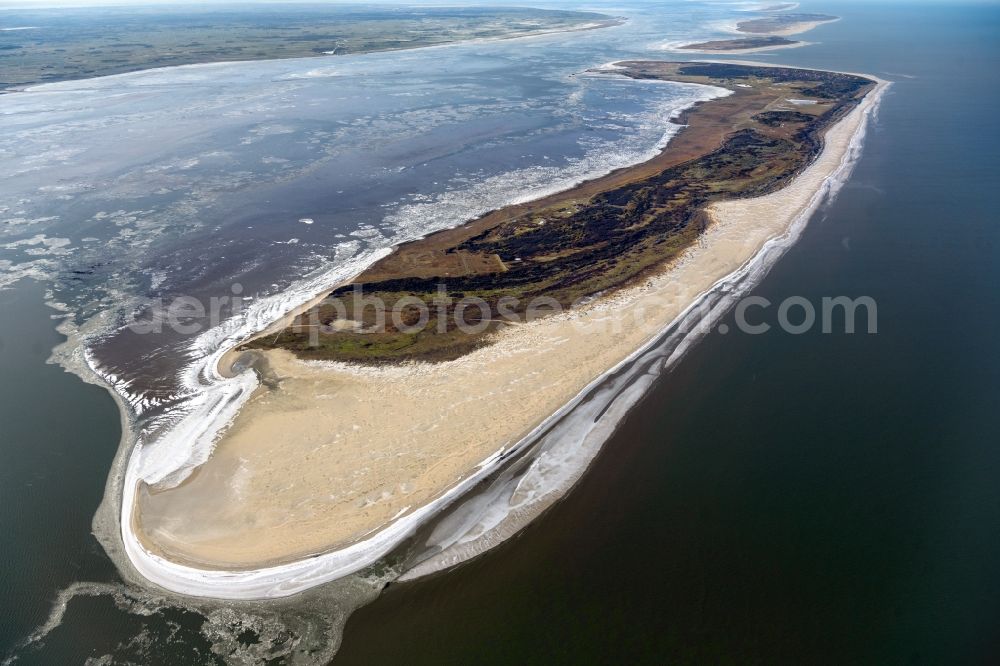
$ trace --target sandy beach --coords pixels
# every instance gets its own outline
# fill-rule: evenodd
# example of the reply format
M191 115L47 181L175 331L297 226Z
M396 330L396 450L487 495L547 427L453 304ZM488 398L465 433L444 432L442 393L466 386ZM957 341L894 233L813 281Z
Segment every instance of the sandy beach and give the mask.
M816 21L805 21L792 23L783 28L758 31L754 30L747 30L737 27L736 30L743 34L765 35L776 36L789 36L799 34L810 31L819 26L833 22L840 19L832 19L834 20Z
M826 181L850 160L869 114L887 83L881 82L855 110L826 132L824 149L816 160L784 189L760 198L713 204L709 210L712 222L696 244L648 281L568 312L500 330L494 343L451 362L380 367L302 361L280 349L265 353L281 381L278 390L258 389L237 415L208 460L177 487L163 491L141 487L125 516L130 557L142 574L167 588L199 595L212 588L221 596L282 596L362 567L386 550L364 548L370 541L397 542L426 514L430 505L475 479L500 451L511 447L595 380L652 339L702 294L749 262L766 243L782 236L817 207ZM252 589L238 589L242 574L253 580Z
M666 51L681 53L705 53L723 55L740 55L757 53L787 49L799 48L813 44L811 42L799 41L789 44L785 44L733 49L728 48L724 49L714 48L697 48L697 44L686 45L665 49Z

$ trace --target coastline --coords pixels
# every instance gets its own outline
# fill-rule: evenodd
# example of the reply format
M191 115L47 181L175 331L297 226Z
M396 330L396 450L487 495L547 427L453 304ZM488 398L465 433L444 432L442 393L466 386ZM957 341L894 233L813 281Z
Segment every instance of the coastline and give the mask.
M842 16L827 20L817 21L802 21L790 23L784 27L780 28L757 31L743 29L738 26L758 19L725 20L711 24L718 31L736 36L735 38L772 37L787 37L808 32L820 26L835 23L842 20Z
M734 55L749 54L796 48L811 45L814 43L800 40L790 44L786 44L747 48L741 49L702 49L694 48L695 45L682 46L666 48L666 52L694 54L723 55Z
M612 16L606 19L563 28L543 29L493 37L474 37L441 43L378 49L337 55L329 53L291 57L225 60L219 60L160 66L86 77L26 83L0 89L0 95L27 92L42 92L53 86L65 86L83 82L113 79L157 72L251 63L272 62L287 60L314 60L406 51L444 48L472 44L536 38L570 33L583 32L621 26L629 20L625 17Z
M473 529L476 539L461 538L442 545L442 551L410 567L398 580L405 582L443 571L482 554L517 534L571 489L580 480L626 414L643 398L651 384L673 367L699 339L708 333L737 300L750 291L797 240L818 208L836 196L861 154L870 116L876 117L882 94L890 83L867 74L851 73L876 80L878 86L867 95L865 108L854 109L858 116L852 124L850 115L829 130L840 129L837 150L826 153L827 169L820 169L803 179L796 179L786 188L762 197L716 203L708 211L713 223L704 235L715 240L730 233L738 233L760 216L777 214L775 232L748 261L701 292L670 324L622 362L597 379L552 418L556 420L585 400L597 404L555 434L571 441L542 442L546 448L519 481L502 520L490 520L488 508ZM543 494L526 498L523 491L568 462L576 467ZM781 231L781 221L788 222ZM600 396L610 389L611 395ZM767 63L748 63L763 66Z
M790 36L810 31L822 25L834 23L842 19L838 17L834 19L818 21L806 21L793 23L784 28L773 30L769 30L758 32L740 29L738 25L733 29L740 34L749 35Z
M440 507L464 492L531 433L567 408L588 388L640 352L658 333L689 311L698 298L752 262L768 243L788 232L799 218L809 213L826 177L840 169L887 83L864 74L878 83L857 108L828 130L823 150L817 159L787 187L766 196L731 204L712 204L713 220L703 240L644 286L629 288L578 310L505 330L496 343L455 361L441 364L379 369L346 367L341 364L310 364L269 352L274 367L303 387L295 399L310 415L310 426L315 425L313 418L331 418L326 404L317 404L316 383L331 380L340 393L336 418L343 417L344 402L354 399L355 417L369 428L381 404L391 403L408 413L439 440L449 423L418 421L429 399L455 404L455 399L490 395L489 404L479 408L480 432L488 432L489 450L482 441L447 461L440 478L454 481L441 492L428 498L410 497L413 503L392 516L388 526L344 544L342 548L297 561L241 570L211 570L180 564L148 550L133 531L134 470L132 465L126 476L121 518L122 535L130 559L143 576L168 589L185 594L226 598L256 598L286 596L355 571L379 558ZM539 346L560 352L552 369L561 371L561 380L551 385L524 378L540 376ZM502 447L497 451L495 413L517 413L528 396L532 402L531 414L519 414L498 429ZM281 419L289 405L271 410L271 432L287 434L297 426ZM256 425L242 422L269 412L247 406L233 424L233 432L252 430ZM580 318L607 324L616 317L624 331L580 331ZM621 322L620 312L644 310L649 314L642 322ZM455 420L462 431L478 430L468 419L477 417L474 410ZM768 214L768 221L740 218L739 209L758 211L754 215ZM300 412L291 419L303 420Z

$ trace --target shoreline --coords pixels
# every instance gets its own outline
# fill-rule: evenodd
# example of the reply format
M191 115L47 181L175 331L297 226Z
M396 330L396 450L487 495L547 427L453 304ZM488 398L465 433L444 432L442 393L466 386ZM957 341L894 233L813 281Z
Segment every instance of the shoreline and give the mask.
M723 55L737 55L759 53L787 49L798 48L814 44L813 42L801 41L795 41L794 43L757 47L753 47L738 49L701 49L693 48L697 44L665 48L665 52L692 54Z
M581 437L562 446L553 443L542 455L560 455L556 449L578 447L576 467L561 484L529 502L522 501L510 509L503 519L492 524L485 520L476 525L486 527L474 541L461 539L405 571L398 581L410 581L446 570L489 551L528 526L534 519L567 494L583 476L627 413L642 399L655 379L669 371L732 307L736 301L754 287L789 248L793 246L818 208L834 198L848 178L861 154L870 116L876 116L882 93L890 83L866 74L856 74L870 78L879 84L866 96L867 107L856 109L860 116L852 131L844 133L844 152L830 174L822 177L816 190L797 180L787 187L762 197L714 204L708 211L713 221L705 235L719 234L722 227L732 227L762 214L769 214L773 202L784 204L796 195L790 190L797 188L802 207L786 217L788 222L783 231L765 241L758 251L736 270L721 278L700 294L666 327L618 365L608 370L565 406L569 411L580 401L597 399L604 383L611 383L614 375L632 373L626 380L632 382L589 414L582 415L578 422L600 413L600 421L594 418L592 428ZM520 479L519 487L535 480L528 478L534 467ZM851 128L838 124L829 130ZM567 426L570 435L578 423ZM558 412L553 419L563 416Z
M589 374L595 363L603 364L595 379L574 391L564 386L561 394L547 398L544 417L524 434L524 428L514 428L503 448L474 465L478 472L469 475L450 487L440 496L412 511L407 508L369 538L365 537L343 548L289 563L246 570L207 570L176 563L147 550L132 531L133 502L129 502L129 478L135 482L135 469L131 464L126 477L121 516L122 535L129 558L142 575L165 588L184 594L222 598L258 598L286 596L355 571L382 556L445 503L460 495L497 464L501 457L520 445L546 423L562 415L592 386L639 354L707 292L739 271L761 253L768 242L788 231L803 210L823 189L823 179L840 168L835 152L843 157L849 153L854 136L863 131L868 116L887 84L875 77L864 75L878 84L844 119L827 129L827 138L837 132L837 141L825 140L823 150L813 163L787 186L764 197L739 201L740 206L781 196L787 201L794 187L800 196L811 193L790 217L783 209L774 216L784 221L773 227L757 229L758 235L749 247L741 237L741 255L729 257L729 264L716 257L715 272L725 269L720 275L700 273L701 281L687 282L669 305L660 304L662 316L650 327L632 330L628 355L609 365L606 358L593 359L583 374ZM576 318L582 312L574 310L561 319L548 318L512 329L501 336L508 339L469 355L494 363L498 360L495 355L503 343L516 348L518 342L536 344L541 335L537 329L549 326L549 343L570 334L566 319ZM584 309L601 315L601 308L614 308L648 302L657 290L643 286L627 289L627 295L615 294ZM408 374L427 374L426 368L402 368L383 370L347 369L336 367L341 377L370 378L374 374L397 384L405 383ZM723 211L721 223L718 216L705 234L714 234L714 241L696 245L694 254L719 249L719 243L734 243L734 239L725 237L725 229L732 230ZM697 263L687 250L679 260L653 279L677 284L679 275ZM278 367L300 373L315 382L315 372L330 373L329 365L321 368L278 358ZM818 183L807 182L806 173L815 175L822 161L828 173L820 174ZM464 358L448 364L469 368L471 362ZM726 204L713 204L715 213ZM233 352L226 349L217 360ZM645 341L636 346L633 341L640 338ZM460 368L446 368L450 374ZM747 235L741 226L740 237Z
M828 20L814 21L802 21L790 23L784 27L771 30L756 31L743 29L738 26L760 19L743 19L718 21L710 24L718 31L735 36L731 39L744 39L768 37L788 37L811 31L820 26L835 23L841 21L843 17L839 16Z
M820 26L834 23L841 20L841 16L830 20L814 21L806 21L793 23L784 28L773 30L769 30L758 32L745 30L738 27L738 23L734 29L738 34L746 35L790 36L810 31Z
M325 58L338 58L427 49L447 48L461 45L476 44L543 37L569 33L584 32L621 26L630 19L623 16L609 16L609 18L566 28L545 29L516 34L492 37L475 37L442 43L371 50L337 55L328 53L290 57L208 61L144 68L122 72L78 78L26 83L0 89L0 95L30 92L48 92L45 88L52 86L62 86L75 83L126 77L185 68L197 68L236 65L244 63L256 63L304 60L317 60Z

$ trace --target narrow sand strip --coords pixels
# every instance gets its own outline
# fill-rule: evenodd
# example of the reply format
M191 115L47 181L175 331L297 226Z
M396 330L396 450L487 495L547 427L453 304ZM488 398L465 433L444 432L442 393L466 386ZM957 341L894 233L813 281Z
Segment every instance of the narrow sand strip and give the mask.
M790 24L786 27L773 30L757 31L736 29L742 34L751 34L757 36L761 36L765 35L772 36L789 36L804 33L812 30L819 26L835 22L841 19L836 19L821 21L810 21L798 22Z
M789 44L785 44L743 48L739 49L700 49L696 48L692 45L665 48L664 50L668 52L695 54L699 53L717 55L739 55L759 53L780 50L798 48L811 45L813 42L799 41ZM773 64L769 66L778 66Z

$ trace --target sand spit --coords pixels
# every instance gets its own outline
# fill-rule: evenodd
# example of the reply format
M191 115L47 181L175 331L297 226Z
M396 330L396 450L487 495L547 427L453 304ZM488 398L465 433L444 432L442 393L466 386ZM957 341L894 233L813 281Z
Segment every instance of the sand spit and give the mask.
M763 31L755 31L743 30L737 27L737 31L743 34L747 34L777 36L783 36L785 37L810 31L820 26L841 20L837 17L836 19L819 21L805 21L792 23L783 28Z
M284 352L267 352L272 367L283 380L278 391L258 390L239 413L209 460L177 488L158 498L125 483L121 528L126 550L136 569L152 582L178 593L223 598L268 598L286 596L359 570L390 551L444 505L462 494L498 464L499 457L609 371L626 361L721 281L745 268L767 245L788 238L829 192L828 180L849 167L868 119L887 83L881 81L859 106L828 131L821 155L786 188L762 198L716 204L710 210L714 222L700 240L667 269L645 283L564 314L504 329L494 344L452 362L381 368L303 362Z
M796 41L789 44L784 44L734 49L704 48L697 48L697 44L691 44L673 47L665 47L664 50L677 53L698 53L724 55L741 55L788 49L799 48L813 44L812 42L800 41ZM773 64L770 66L778 66Z

